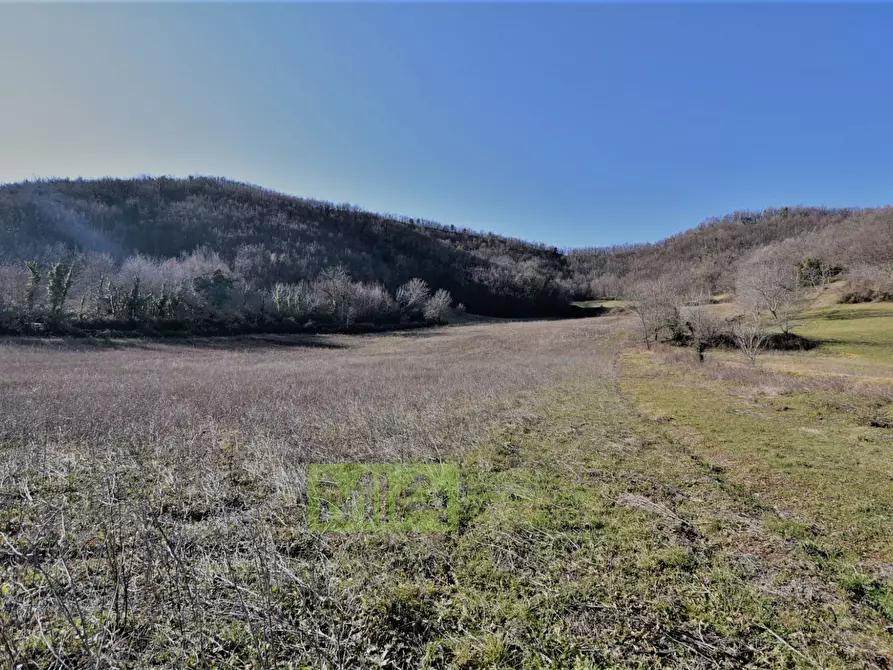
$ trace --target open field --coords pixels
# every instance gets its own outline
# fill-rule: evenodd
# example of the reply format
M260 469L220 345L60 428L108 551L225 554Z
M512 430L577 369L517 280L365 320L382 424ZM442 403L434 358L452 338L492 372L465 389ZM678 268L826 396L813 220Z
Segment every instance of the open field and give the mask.
M849 358L862 358L893 366L893 330L890 326L893 315L893 303L868 303L868 304L836 305L807 312L803 317L799 330L805 336L823 343L823 350L829 353Z
M0 345L3 393L0 399L0 440L25 448L74 445L106 452L108 445L150 447L163 453L187 448L197 453L227 441L250 449L278 450L303 460L430 458L446 450L451 456L475 439L493 400L537 388L587 367L600 336L611 324L530 322L402 332L380 336L324 336L191 340L176 344L135 341L101 342L53 341Z
M866 318L836 319L814 312L801 327L830 341L812 352L765 355L753 370L727 352L710 352L704 366L679 349L635 350L629 315L553 322L486 323L391 335L157 343L10 343L0 346L0 632L0 658L23 667L690 667L893 667L893 431L883 426L893 398L884 367L893 316L868 316L877 304L845 308ZM463 479L459 531L442 534L319 534L306 530L306 463L356 461L455 461ZM849 365L845 374L824 374L819 357Z
M762 365L769 369L831 380L836 379L848 388L867 387L877 390L893 385L893 303L838 304L824 305L826 295L819 295L813 306L800 314L794 321L795 332L818 344L817 348L804 352L770 352L763 358ZM713 306L709 309L719 316L727 318L741 311L733 304ZM728 363L741 362L736 352L713 352L713 358Z

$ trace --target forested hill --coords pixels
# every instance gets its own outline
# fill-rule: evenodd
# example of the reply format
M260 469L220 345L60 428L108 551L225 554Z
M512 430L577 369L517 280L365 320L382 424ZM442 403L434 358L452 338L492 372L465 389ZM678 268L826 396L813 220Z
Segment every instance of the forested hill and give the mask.
M560 315L566 312L569 296L564 278L567 259L555 248L410 218L379 215L355 207L292 197L253 186L212 178L163 178L59 180L7 185L0 188L0 263L19 263L37 258L52 264L69 248L122 261L137 254L154 259L180 258L195 251L214 254L250 286L271 288L277 283L292 284L317 277L325 268L343 267L354 282L381 283L391 292L411 278L423 278L432 288L450 291L455 302L478 314L515 317Z
M893 210L787 207L729 214L656 243L562 251L553 247L412 218L377 214L356 207L294 197L222 179L202 177L156 179L49 180L0 186L0 318L7 331L24 332L22 324L76 322L90 329L111 324L226 323L238 328L268 328L271 324L341 329L362 323L378 325L443 320L457 306L478 314L512 318L572 315L571 300L628 296L636 283L672 276L716 293L734 290L740 269L770 256L787 269L803 264L859 279L865 297L893 295Z
M755 254L782 255L793 267L810 257L827 265L849 269L867 263L874 266L893 261L893 208L843 209L808 207L783 207L754 211L740 211L707 220L696 227L655 243L576 249L568 257L568 273L582 283L586 278L590 294L601 296L618 296L627 293L631 283L642 280L655 280L662 276L684 277L715 292L734 291L738 270Z

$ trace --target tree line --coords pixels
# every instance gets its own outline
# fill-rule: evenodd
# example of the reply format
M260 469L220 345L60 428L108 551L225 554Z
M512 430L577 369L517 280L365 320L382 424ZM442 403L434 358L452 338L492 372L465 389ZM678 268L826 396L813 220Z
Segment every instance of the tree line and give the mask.
M342 266L325 269L312 280L293 283L278 282L271 287L252 285L213 252L202 250L174 259L159 260L139 255L130 257L119 263L109 255L68 251L49 265L33 259L21 265L0 265L0 332L10 334L62 333L71 334L104 331L180 334L217 334L264 331L299 332L350 331L444 322L451 313L462 309L442 287L433 292L425 281L414 277L391 293L380 283L355 281Z
M738 212L705 221L701 225L657 243L568 250L405 216L377 214L349 205L291 197L254 186L207 177L155 179L48 180L0 186L0 326L8 331L75 326L86 328L166 326L198 331L280 328L332 330L438 321L448 302L478 314L508 317L571 316L573 300L625 297L641 304L643 295L653 295L643 329L674 333L669 314L722 293L733 293L754 312L765 313L786 333L791 321L790 296L840 277L848 278L847 301L893 299L893 208L857 209L790 207ZM432 289L420 301L419 282Z

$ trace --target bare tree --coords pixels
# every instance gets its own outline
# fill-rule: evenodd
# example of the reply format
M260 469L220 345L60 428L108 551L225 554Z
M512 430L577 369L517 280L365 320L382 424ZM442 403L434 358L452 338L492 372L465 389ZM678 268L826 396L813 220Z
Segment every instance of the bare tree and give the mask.
M272 302L278 314L282 316L297 318L307 317L317 306L314 300L314 294L309 283L304 280L295 284L276 283L272 292Z
M445 321L447 315L452 303L452 299L450 293L444 289L440 289L425 303L424 312L424 316L426 320L438 323Z
M776 248L764 247L757 251L740 267L736 282L736 292L739 302L755 313L768 312L785 334L792 330L792 319L801 307L803 298L797 264Z
M325 302L329 307L330 312L338 322L349 328L352 324L355 314L352 298L353 293L351 279L346 269L340 265L333 268L326 268L313 283L313 291L321 297L320 302Z
M798 265L799 276L802 283L807 284L813 288L822 291L825 287L829 280L840 274L841 270L839 266L832 265L815 256L808 256L801 261Z
M413 278L398 288L396 294L396 298L399 305L402 309L409 311L423 309L430 295L430 290L427 284L424 280L417 278Z
M850 272L851 279L867 284L870 288L872 293L878 295L893 295L893 262L875 265L861 264L854 266Z
M27 274L27 270L19 265L4 265L0 264L0 312L7 309L11 311L22 306L25 301L25 286Z
M631 310L638 316L642 331L642 335L646 348L650 348L652 341L656 341L663 330L678 327L679 319L679 308L682 301L682 292L664 276L657 279L639 281L634 284L628 294Z
M768 335L761 322L758 314L750 313L738 317L730 321L732 337L736 345L747 358L751 365L756 365L756 359L765 347Z
M724 330L724 323L710 311L709 305L711 301L709 292L703 287L691 291L681 312L681 322L689 338L689 343L699 361L704 361L704 352Z
M26 305L29 312L34 311L36 296L42 277L39 264L35 261L28 261L26 264L28 275L25 296Z

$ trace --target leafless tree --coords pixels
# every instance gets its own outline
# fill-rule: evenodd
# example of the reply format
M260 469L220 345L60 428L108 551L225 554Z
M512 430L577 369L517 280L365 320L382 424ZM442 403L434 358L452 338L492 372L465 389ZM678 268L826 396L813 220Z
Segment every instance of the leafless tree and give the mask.
M738 317L730 321L732 337L736 345L746 357L751 365L756 365L756 360L765 347L768 335L760 320L759 315L755 313L750 313Z
M785 334L792 330L792 319L801 307L803 298L797 264L778 248L764 247L753 254L739 269L736 284L736 292L739 302L755 313L768 312Z
M427 284L424 280L417 278L413 278L398 288L396 294L397 301L401 308L408 311L423 309L430 295L430 290Z
M449 312L452 303L452 299L449 292L443 289L439 289L425 304L424 312L424 316L426 320L439 323L444 321Z
M347 327L351 327L355 315L352 302L352 282L346 269L342 265L332 268L328 268L321 273L313 283L313 291L321 298L319 302L329 305L330 311L337 321Z
M875 265L863 263L852 266L847 274L849 284L844 299L848 302L865 302L875 300L889 300L893 295L893 262Z
M701 286L689 292L685 305L681 311L681 322L689 338L689 342L699 361L704 361L704 353L711 344L725 329L725 323L710 310L710 295L705 286Z
M669 328L677 328L679 321L679 309L683 299L683 293L665 275L653 280L643 280L635 283L628 293L631 310L638 316L641 327L643 341L648 349L652 342L657 340L661 332Z

